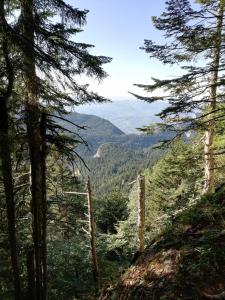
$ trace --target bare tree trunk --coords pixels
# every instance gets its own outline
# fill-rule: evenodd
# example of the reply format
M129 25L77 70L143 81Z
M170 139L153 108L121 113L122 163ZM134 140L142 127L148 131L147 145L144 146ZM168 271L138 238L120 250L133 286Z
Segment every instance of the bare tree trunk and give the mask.
M33 217L33 235L34 249L35 263L36 285L36 296L37 300L41 299L42 287L42 257L41 253L42 243L41 235L42 215L41 207L42 201L42 188L41 190L42 184L41 170L40 157L40 148L39 131L33 127L33 122L34 120L38 129L39 127L35 120L36 118L36 112L31 112L28 107L27 112L27 127L29 143L30 158L31 168L31 179L32 183L31 190L32 197L31 202L31 209Z
M139 251L142 253L144 251L145 243L145 177L141 175L139 175L137 179L138 185L138 233Z
M46 137L47 115L43 111L41 115L40 129L40 133L42 138L41 155L41 161L42 183L42 257L43 287L42 298L43 300L47 299L47 243L46 239L47 233L47 205L46 184L46 158L47 152Z
M27 252L27 277L28 287L27 300L33 299L31 300L36 300L36 295L35 290L36 292L35 283L35 267L34 254L33 247L30 247Z
M204 192L209 193L213 191L214 187L215 165L213 149L215 123L213 120L213 111L215 111L217 102L217 94L218 72L220 62L221 52L223 18L224 16L224 4L218 0L218 13L216 27L216 38L213 51L212 71L210 86L210 99L211 103L210 103L208 108L210 113L209 116L210 120L208 123L208 128L205 133L204 151L205 163L205 177Z
M0 96L0 156L2 163L2 173L4 189L5 196L6 202L7 218L8 226L8 235L10 251L11 262L13 275L14 289L14 298L17 300L21 300L21 292L20 275L18 263L18 250L16 236L16 216L14 196L13 189L13 185L12 166L10 141L9 134L9 123L8 100L12 93L14 77L13 73L13 69L9 58L7 36L6 27L6 23L4 11L4 1L0 1L0 16L2 40L2 44L3 54L5 62L6 75L8 82L4 94Z
M42 300L42 255L41 251L42 247L41 231L42 219L42 181L41 158L41 146L40 123L40 115L38 99L38 87L35 66L34 34L34 7L33 0L21 0L22 28L23 26L23 46L24 72L25 90L26 112L26 122L28 137L29 151L31 167L31 179L32 183L31 190L32 197L31 204L31 208L33 216L33 232L34 254L35 266L36 292L36 300Z
M93 274L96 287L96 292L98 292L100 287L99 275L99 271L97 258L96 249L96 240L95 236L96 236L94 219L93 214L92 192L91 189L90 178L89 180L88 178L87 187L87 192L88 206L89 224L89 230L91 246L91 250L93 266Z
M13 190L12 167L11 156L10 143L8 135L8 114L6 104L6 99L0 97L0 154L2 162L2 174L3 178L4 190L6 202L7 217L8 227L8 235L9 241L12 270L13 270L14 284L15 299L21 299L21 290L19 270L18 261L18 250L16 236L16 225L15 206Z

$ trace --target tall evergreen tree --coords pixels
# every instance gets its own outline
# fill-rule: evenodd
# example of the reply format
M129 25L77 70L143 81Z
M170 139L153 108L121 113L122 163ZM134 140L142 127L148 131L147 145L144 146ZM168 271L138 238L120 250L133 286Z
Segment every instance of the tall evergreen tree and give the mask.
M79 84L76 77L82 74L100 79L104 78L106 74L102 68L103 63L111 62L109 57L90 55L89 50L92 46L87 44L74 42L74 36L81 31L81 26L85 24L87 12L74 8L62 0L37 1L22 0L18 1L7 1L8 9L14 11L15 27L1 16L1 36L5 37L3 30L7 27L7 38L15 48L22 62L17 68L21 76L15 84L20 101L17 116L22 117L18 113L25 112L21 119L25 121L26 127L31 169L31 208L33 219L34 275L35 290L32 296L36 299L46 299L47 295L46 244L46 213L47 203L46 180L46 158L48 145L53 144L57 150L70 157L77 154L74 150L74 144L82 142L82 139L69 138L59 133L66 132L55 121L51 120L54 115L59 119L62 114L67 113L69 107L92 101L102 102L106 99L89 90L87 84ZM2 158L3 164L8 163L5 169L8 173L7 192L11 191L11 199L7 200L11 220L9 224L9 238L15 241L15 209L13 202L13 195L12 176L10 166L10 149L2 147ZM19 275L16 271L17 259L16 244L11 244L13 250L12 261L14 268L15 283L17 292L16 296L19 297ZM6 61L6 79L10 79L7 92L12 88L12 84L8 61ZM10 143L6 143L7 131L2 140L9 148ZM4 11L4 1L2 1L2 15ZM9 130L4 127L6 123L1 122L4 130Z
M39 100L38 85L36 71L36 64L34 45L35 34L34 19L34 5L33 1L23 0L25 1L21 1L21 12L22 34L24 38L22 50L23 56L24 72L24 87L25 85L24 94L25 98L26 120L27 132L28 138L31 169L31 189L32 197L31 208L33 216L33 233L35 268L35 294L36 300L42 299L42 284L42 262L41 251L43 242L41 229L42 219L42 194L46 192L42 190L42 183L43 181L41 169L41 144L42 144L40 132L40 119Z
M14 194L14 190L12 166L12 145L10 135L10 109L14 83L15 78L14 73L14 69L12 59L12 52L11 43L8 37L9 32L7 26L5 8L5 0L0 1L0 62L1 66L0 81L0 152L2 180L3 182L6 205L8 228L8 235L10 251L12 269L14 281L14 298L20 300L21 298L21 288L19 267L18 258L18 247L16 235L16 214Z
M160 116L165 122L159 126L175 131L178 137L184 133L191 129L200 129L205 131L204 140L205 174L205 181L204 188L205 192L212 192L214 184L215 157L213 147L215 122L223 116L224 106L217 107L218 103L223 103L224 93L224 61L223 57L225 48L224 37L224 8L225 4L223 0L203 1L197 1L201 4L198 8L194 9L188 0L170 0L166 2L166 10L159 18L153 17L154 26L159 30L164 32L167 43L159 45L150 40L146 40L143 48L152 57L156 58L164 64L172 65L179 64L182 70L181 75L175 78L162 80L153 78L153 83L149 85L136 85L148 92L153 92L156 90L164 90L162 96L154 96L146 97L136 96L151 103L158 100L164 100L168 102L168 107L160 112Z

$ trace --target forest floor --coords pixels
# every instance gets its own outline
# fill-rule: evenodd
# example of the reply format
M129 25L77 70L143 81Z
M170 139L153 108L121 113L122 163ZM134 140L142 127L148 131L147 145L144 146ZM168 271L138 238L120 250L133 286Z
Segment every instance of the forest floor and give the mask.
M183 299L187 300L204 299L225 299L225 211L225 191L222 190L211 196L205 196L193 206L177 216L172 225L167 228L157 239L153 244L148 246L145 251L139 258L136 263L129 268L122 276L118 283L114 286L107 287L103 292L100 298L102 300L131 300L142 299L168 300Z

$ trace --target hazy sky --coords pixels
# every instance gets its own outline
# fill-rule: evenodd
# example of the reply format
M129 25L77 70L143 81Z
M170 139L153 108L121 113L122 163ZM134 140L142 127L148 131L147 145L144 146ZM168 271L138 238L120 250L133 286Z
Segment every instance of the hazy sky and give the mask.
M141 90L133 87L133 83L149 83L151 77L158 77L165 78L165 76L173 76L177 71L173 68L163 66L154 59L150 59L144 51L138 48L143 45L144 39L151 39L158 41L163 38L160 32L156 31L152 25L151 16L158 15L163 11L165 4L165 0L75 0L68 0L72 5L77 8L90 10L87 20L87 24L84 28L84 31L77 36L78 41L87 42L95 45L93 53L99 55L104 55L112 57L113 61L109 64L105 65L105 69L109 75L100 85L96 82L91 83L93 90L98 92L103 96L109 97L113 100L120 99L127 99L132 97L127 93L130 91L141 93Z

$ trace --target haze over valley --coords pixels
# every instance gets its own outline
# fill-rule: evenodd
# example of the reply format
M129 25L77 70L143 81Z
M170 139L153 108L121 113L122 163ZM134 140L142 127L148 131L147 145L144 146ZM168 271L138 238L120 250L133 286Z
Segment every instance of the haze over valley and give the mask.
M151 104L143 101L137 100L133 98L128 100L119 100L108 103L96 104L97 103L82 105L77 107L76 110L79 113L95 115L108 120L111 122L125 133L135 133L139 134L140 132L136 129L160 121L159 117L155 116L158 113L166 106L165 102L158 102Z

